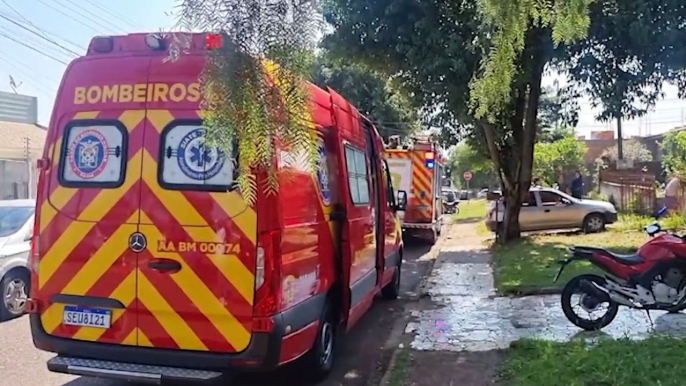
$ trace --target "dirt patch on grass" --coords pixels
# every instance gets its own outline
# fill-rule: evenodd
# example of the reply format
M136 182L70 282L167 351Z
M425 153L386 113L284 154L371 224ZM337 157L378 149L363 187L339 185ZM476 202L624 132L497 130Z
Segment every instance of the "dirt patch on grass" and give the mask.
M397 354L392 372L387 379L388 383L382 386L489 386L497 384L497 374L505 355L503 351L471 352L432 352L404 349Z

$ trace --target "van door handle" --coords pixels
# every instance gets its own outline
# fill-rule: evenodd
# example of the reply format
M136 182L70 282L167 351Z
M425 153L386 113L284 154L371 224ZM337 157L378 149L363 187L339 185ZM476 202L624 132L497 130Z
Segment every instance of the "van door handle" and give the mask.
M549 213L550 211L550 209L545 209L544 211L545 213Z
M168 272L173 273L177 272L181 270L182 266L178 261L172 259L160 258L158 259L153 259L148 262L148 267L155 270L162 272Z

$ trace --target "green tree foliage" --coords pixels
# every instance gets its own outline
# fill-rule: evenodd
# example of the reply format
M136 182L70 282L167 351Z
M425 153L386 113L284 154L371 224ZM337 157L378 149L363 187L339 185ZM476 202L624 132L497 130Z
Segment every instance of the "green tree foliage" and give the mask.
M419 111L405 95L402 91L395 89L387 77L363 65L345 60L331 60L325 53L318 57L314 72L313 82L322 88L329 87L339 93L358 108L360 112L372 120L383 137L387 138L392 135L404 136L420 129Z
M594 2L590 7L591 24L587 39L578 40L565 48L566 52L557 63L557 69L565 73L578 89L591 98L593 107L599 107L601 111L597 118L603 121L608 121L616 118L629 119L644 115L661 96L664 81L672 81L684 85L686 80L683 69L686 62L686 47L683 43L686 37L686 9L683 0L613 0ZM682 95L686 88L680 87Z
M663 169L668 173L674 173L678 175L680 179L686 181L686 131L673 131L666 135L662 143L662 148L663 152L662 163Z
M491 160L481 152L476 151L473 147L466 143L461 143L455 147L451 155L449 162L451 166L451 173L454 180L459 187L466 187L466 183L462 177L465 171L471 171L474 177L469 182L470 188L480 188L484 187L499 188L500 183L498 175Z
M326 39L326 46L340 57L353 57L377 68L395 79L427 108L432 109L444 130L443 138L452 137L454 142L467 136L489 155L502 181L507 207L503 240L519 237L518 217L522 198L530 186L534 146L537 130L537 115L541 91L541 80L545 66L554 57L556 44L583 37L588 26L587 7L589 0L493 0L471 1L437 0L429 1L401 0L329 0L327 19L336 31Z
M636 162L649 162L653 160L653 156L649 149L639 141L635 139L622 140L623 150L623 155L625 160L632 160ZM601 157L609 160L615 163L618 159L618 146L615 145L605 150L604 150Z
M560 88L556 85L552 87L543 88L540 100L538 115L538 133L537 138L538 142L551 143L562 139L573 134L572 128L578 123L578 105L576 96L569 87Z
M207 128L207 140L229 154L234 154L233 147L236 142L239 150L237 166L240 172L237 182L245 200L251 203L255 201L259 175L264 175L264 186L266 193L274 193L279 187L272 161L276 142L294 152L303 153L314 167L318 155L316 134L310 126L308 85L303 81L310 76L321 18L317 0L281 1L247 0L181 0L179 6L180 22L188 30L221 33L225 36L223 47L209 54L205 71L201 79L204 97L203 106L204 124ZM176 41L170 46L170 59L176 59L187 47L189 42Z
M584 174L584 156L587 150L586 145L582 142L577 140L572 136L567 136L555 142L549 143L536 143L534 151L534 175L541 177L547 184L554 185L558 180L559 173L563 173L566 176L571 175L574 171L579 170Z

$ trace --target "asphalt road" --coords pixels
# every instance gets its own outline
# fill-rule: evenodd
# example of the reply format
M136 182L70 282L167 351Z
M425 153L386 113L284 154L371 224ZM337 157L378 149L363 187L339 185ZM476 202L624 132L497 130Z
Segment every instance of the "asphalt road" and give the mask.
M404 305L413 294L427 269L429 258L433 253L427 247L415 246L408 246L403 268L402 283L403 296L399 300L391 302L378 299L359 324L346 336L344 345L340 348L336 368L331 376L318 386L365 386L370 379L379 378L385 369L392 350L387 347L386 343L394 327L405 318ZM109 381L51 373L47 369L45 363L55 354L39 351L33 347L27 317L0 323L0 383L7 385L63 386L135 386L130 383ZM304 385L298 378L297 372L288 368L273 374L240 377L231 382L230 385L271 386L285 385L294 386Z

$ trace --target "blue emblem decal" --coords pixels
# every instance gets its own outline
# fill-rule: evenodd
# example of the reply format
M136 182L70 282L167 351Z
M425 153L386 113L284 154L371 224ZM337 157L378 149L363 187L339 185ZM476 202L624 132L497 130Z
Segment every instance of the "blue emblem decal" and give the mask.
M205 129L199 128L192 131L183 137L179 145L177 153L177 158L178 164L182 172L188 177L195 180L202 181L211 179L217 175L221 170L224 164L224 155L222 151L217 148L206 145L204 136L205 134Z
M104 171L108 161L108 145L105 137L99 132L95 130L85 130L75 137L70 145L68 155L68 162L71 169L75 175L82 179L91 179L96 177Z
M317 173L317 177L320 189L322 200L325 206L329 206L331 201L331 193L329 185L328 164L326 150L324 143L320 140L319 149L319 159Z

